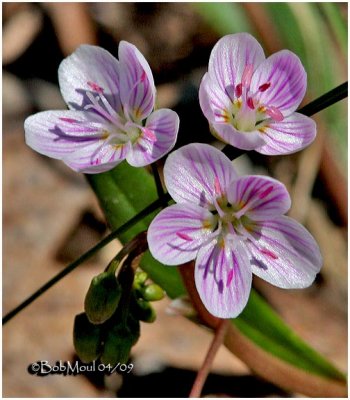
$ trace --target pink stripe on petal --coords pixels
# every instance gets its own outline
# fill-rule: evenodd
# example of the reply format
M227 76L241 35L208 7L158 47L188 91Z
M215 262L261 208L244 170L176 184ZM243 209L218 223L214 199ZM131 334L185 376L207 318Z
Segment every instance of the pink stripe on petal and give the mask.
M223 246L220 239L215 239L207 245L201 248L196 259L195 270L195 281L198 292L203 303L210 313L221 318L233 318L239 315L244 308L248 300L251 288L252 276L251 269L249 263L249 256L241 242L236 240L234 244L227 244Z
M184 233L180 232L176 232L176 235L182 239L186 240L187 241L192 241L193 239L188 235Z
M238 207L237 215L246 215L254 221L259 221L271 218L274 218L285 213L289 210L291 203L290 197L284 185L273 178L260 176L244 176L239 178L232 183L227 193L228 201L236 207Z
M260 222L256 230L256 241L252 242L247 242L247 246L253 257L251 262L253 273L272 284L279 287L286 288L302 288L310 286L314 280L322 265L322 259L319 248L313 237L302 225L288 217L284 216L280 216L269 222Z
M262 254L266 255L271 258L275 260L276 259L278 259L278 256L274 253L271 251L267 249L263 249L265 248L259 250Z
M251 85L251 90L253 93L258 92L257 99L270 110L278 109L284 116L288 116L297 109L305 94L306 88L306 73L298 57L293 53L287 50L282 50L272 55L259 65L253 75ZM269 89L263 92L259 92L259 88L267 82L271 83Z
M89 114L81 111L69 111L46 111L38 113L27 118L24 125L26 143L35 150L42 154L46 155L53 158L62 159L66 156L76 151L84 151L85 147L100 147L104 133L110 127L98 121L97 116L94 121Z
M196 256L200 247L207 241L215 227L215 219L209 211L201 207L190 204L183 205L179 204L175 204L165 209L158 214L152 222L149 228L147 237L150 250L153 256L159 261L168 265L178 265L193 260Z
M266 143L255 150L267 155L290 154L302 150L313 142L316 136L316 123L310 118L298 113L294 113L282 121L269 124L269 126L264 128L264 133L260 134Z
M217 42L212 51L210 56L208 70L211 77L221 88L224 92L226 87L230 86L234 89L237 84L241 83L245 70L246 72L244 77L246 81L250 83L250 71L255 69L259 64L265 60L263 49L253 36L247 33L239 33L235 34L226 35Z
M175 201L181 203L188 202L207 207L213 206L213 199L217 196L216 190L220 184L220 190L224 194L228 186L237 176L230 160L221 152L210 145L197 143L192 143L181 148L170 154L167 159L164 168L164 173L165 183L168 191Z
M258 194L258 197L261 199L263 199L271 193L274 189L273 185L272 187L271 185L270 187L261 193Z
M59 67L58 73L60 88L63 98L70 108L75 108L82 105L84 97L82 93L93 90L99 93L103 92L108 99L111 105L116 111L120 111L120 98L119 93L120 89L119 76L119 62L109 52L97 46L86 45L82 45L68 57L63 60Z
M120 75L120 92L121 100L124 105L129 111L135 121L140 121L146 118L152 111L154 106L156 89L155 88L153 76L147 60L135 46L125 41L121 41L119 47Z

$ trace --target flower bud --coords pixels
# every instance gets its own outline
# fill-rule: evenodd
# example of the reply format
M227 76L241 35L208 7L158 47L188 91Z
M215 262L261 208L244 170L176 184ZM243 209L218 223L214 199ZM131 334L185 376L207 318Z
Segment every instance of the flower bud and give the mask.
M144 322L151 323L155 321L156 317L156 313L155 311L148 301L138 298L134 298L132 306L132 315L139 320Z
M84 306L87 317L94 324L101 324L110 318L116 310L119 303L122 292L121 286L114 274L107 272L103 272L93 278L85 298Z
M106 365L108 364L115 365L118 363L124 364L128 361L130 353L132 347L137 341L140 335L140 323L129 315L126 324L122 322L118 323L108 330L107 334L105 338L104 347L101 357L101 362Z
M91 362L95 360L100 356L102 348L101 347L101 327L93 324L89 321L85 313L80 314L76 315L74 323L73 336L73 341L75 350L80 359L85 363Z
M146 272L142 271L137 271L135 275L135 282L139 284L139 285L143 285L146 281L148 278L148 276Z
M155 284L151 284L143 288L142 293L143 298L148 301L156 301L160 300L164 298L164 292L162 288L159 285Z

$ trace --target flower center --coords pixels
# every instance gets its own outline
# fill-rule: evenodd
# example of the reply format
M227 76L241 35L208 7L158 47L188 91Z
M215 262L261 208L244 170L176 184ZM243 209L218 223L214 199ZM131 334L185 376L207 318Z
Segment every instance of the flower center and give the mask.
M228 236L226 235L233 236L238 235L248 237L253 229L254 222L244 214L244 210L239 205L231 204L227 201L226 196L223 196L214 198L214 203L215 209L214 214L216 214L218 219L218 224L221 228L221 235Z
M105 140L105 144L116 145L123 144L129 141L134 144L139 139L141 135L147 140L152 142L156 140L155 134L150 130L128 119L126 115L121 115L115 110L113 108L104 94L104 89L94 82L86 82L92 91L91 92L87 91L86 95L90 102L90 103L85 106L85 110L92 110L104 118L108 122L109 129L104 129L102 135Z
M279 109L273 106L270 106L261 102L259 94L271 89L271 82L266 82L260 85L255 93L252 93L250 86L254 70L253 69L253 65L247 65L244 70L241 82L235 86L234 91L235 100L233 101L231 109L228 113L230 122L232 123L237 130L247 132L258 130L262 132L264 127L272 120L277 121L281 121L284 119L283 115Z

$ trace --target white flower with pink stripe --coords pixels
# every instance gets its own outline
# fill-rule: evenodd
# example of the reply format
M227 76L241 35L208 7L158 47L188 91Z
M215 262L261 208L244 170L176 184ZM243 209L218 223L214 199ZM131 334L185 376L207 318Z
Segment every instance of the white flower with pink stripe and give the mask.
M112 169L124 159L132 166L141 167L150 164L167 154L175 144L179 127L179 116L171 109L161 109L154 111L156 91L151 70L146 60L136 47L128 42L122 41L119 45L119 60L115 59L109 52L97 46L83 45L61 63L58 73L61 93L70 110L62 111L47 111L38 113L25 120L25 135L27 144L40 153L63 161L74 170L87 173L98 173Z
M213 315L223 318L236 317L244 308L248 300L252 282L252 273L276 286L283 288L303 288L312 284L323 263L318 245L308 231L299 223L284 215L289 210L291 202L289 195L284 185L272 178L260 176L238 176L231 162L223 153L211 146L204 144L195 143L183 147L169 155L165 163L164 172L165 183L169 193L176 202L159 213L152 222L148 231L148 240L150 251L155 258L166 265L177 265L195 260L195 281L198 292L205 306Z
M203 77L200 87L199 95L201 108L211 126L213 134L222 141L235 147L246 150L253 150L267 155L290 154L305 148L316 138L316 126L314 121L310 118L295 112L305 95L307 82L306 73L298 57L293 53L287 50L279 51L266 59L262 48L255 38L247 33L238 33L225 36L220 39L213 49L210 57L208 71Z

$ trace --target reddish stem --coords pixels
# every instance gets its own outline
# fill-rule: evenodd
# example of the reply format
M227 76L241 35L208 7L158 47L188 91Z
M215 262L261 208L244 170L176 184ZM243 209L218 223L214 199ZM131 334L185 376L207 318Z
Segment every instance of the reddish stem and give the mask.
M200 397L202 390L211 368L213 361L218 350L222 344L229 325L229 320L225 319L221 319L218 324L213 340L208 351L205 359L200 369L199 370L188 398L196 398Z
M206 379L209 373L212 363L217 352L225 337L225 334L229 326L229 320L220 319L210 314L202 303L197 291L194 280L194 262L190 262L179 266L179 270L183 279L185 286L193 304L201 320L207 325L215 329L215 335L212 342L205 359L198 373L190 394L189 398L199 397Z

